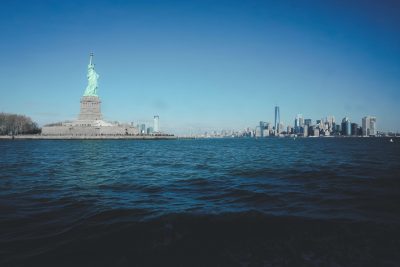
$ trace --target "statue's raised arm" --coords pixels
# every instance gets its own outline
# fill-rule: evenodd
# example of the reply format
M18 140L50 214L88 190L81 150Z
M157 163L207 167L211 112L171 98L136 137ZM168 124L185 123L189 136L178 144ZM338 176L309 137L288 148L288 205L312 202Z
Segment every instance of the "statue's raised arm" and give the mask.
M94 68L94 64L92 63L93 57L93 53L91 53L90 56L90 61L88 67L88 72L87 76L88 80L88 84L84 93L84 96L98 96L97 94L98 84L97 79L98 81L99 76L96 72Z

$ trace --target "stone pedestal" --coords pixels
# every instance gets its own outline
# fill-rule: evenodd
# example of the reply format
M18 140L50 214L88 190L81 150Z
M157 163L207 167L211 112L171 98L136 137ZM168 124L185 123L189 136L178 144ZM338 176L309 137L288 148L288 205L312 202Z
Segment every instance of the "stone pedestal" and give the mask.
M90 120L88 121L95 120L100 120L102 119L101 108L100 109L101 102L99 97L95 96L83 96L81 99L80 104L81 102L80 109L79 120Z

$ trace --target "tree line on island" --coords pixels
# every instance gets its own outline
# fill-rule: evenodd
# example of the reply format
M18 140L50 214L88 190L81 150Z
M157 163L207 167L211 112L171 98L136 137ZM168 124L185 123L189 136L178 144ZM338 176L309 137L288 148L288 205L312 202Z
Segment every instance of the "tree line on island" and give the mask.
M8 135L31 134L39 134L41 131L36 122L33 122L31 118L24 115L5 113L1 112L3 113L0 113L0 135Z

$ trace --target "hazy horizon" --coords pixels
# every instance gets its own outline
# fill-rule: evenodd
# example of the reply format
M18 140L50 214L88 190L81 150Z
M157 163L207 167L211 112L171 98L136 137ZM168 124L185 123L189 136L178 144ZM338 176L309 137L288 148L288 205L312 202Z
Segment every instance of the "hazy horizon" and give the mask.
M274 122L274 106L279 105L282 123L293 126L296 113L314 121L332 114L338 123L346 116L360 125L363 116L372 115L377 117L377 129L385 131L400 131L398 104L400 93L400 4L389 1L348 1L341 3L310 1L306 3L259 1L88 1L82 3L78 1L1 1L0 26L2 38L0 45L0 112L25 114L40 124L76 119L79 112L79 101L87 85L86 75L89 53L94 52L94 62L99 76L99 95L102 101L102 110L105 120L152 124L153 115L159 115L161 130L180 134L213 130L253 128L261 121Z

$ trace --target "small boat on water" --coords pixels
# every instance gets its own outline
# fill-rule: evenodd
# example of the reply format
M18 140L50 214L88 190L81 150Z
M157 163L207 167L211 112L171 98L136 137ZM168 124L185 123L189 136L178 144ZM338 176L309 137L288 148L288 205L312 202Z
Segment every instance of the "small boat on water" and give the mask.
M392 138L389 140L392 144L394 142Z

